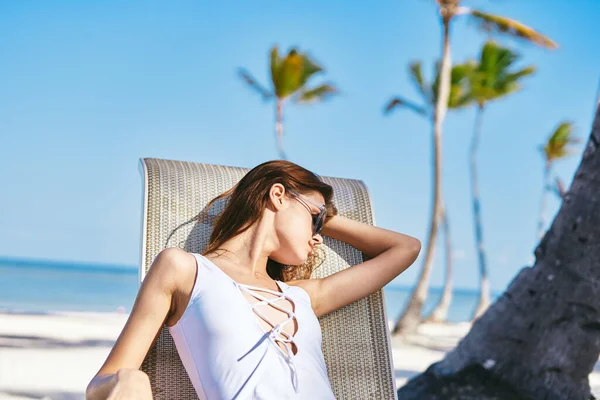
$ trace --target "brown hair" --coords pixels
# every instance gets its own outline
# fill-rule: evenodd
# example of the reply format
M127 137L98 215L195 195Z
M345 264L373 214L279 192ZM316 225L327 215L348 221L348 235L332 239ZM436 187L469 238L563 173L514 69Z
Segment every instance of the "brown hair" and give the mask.
M269 192L272 185L279 182L288 190L303 194L313 191L321 193L325 200L327 211L327 218L337 214L337 210L332 203L333 191L332 187L321 180L319 176L308 170L291 162L282 160L276 160L262 163L251 170L232 188L213 199L207 206L204 213L200 217L200 221L206 215L206 211L218 200L228 198L225 208L215 221L208 245L204 251L204 255L218 251L223 244L230 239L244 232L259 220L269 201ZM309 278L313 270L323 262L324 251L320 249L312 253L303 265L286 267L270 258L267 263L267 272L271 278L284 281Z

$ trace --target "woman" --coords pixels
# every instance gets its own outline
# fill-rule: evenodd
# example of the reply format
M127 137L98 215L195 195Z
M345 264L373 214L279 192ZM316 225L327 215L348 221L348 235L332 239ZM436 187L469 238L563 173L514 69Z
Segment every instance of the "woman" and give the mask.
M317 318L378 291L412 264L420 251L420 242L415 238L338 216L332 203L333 189L310 171L288 161L271 161L259 165L246 174L234 188L213 200L228 199L227 206L214 224L208 247L203 254L192 254L176 248L165 249L156 257L143 282L128 320L108 357L85 391L88 399L152 399L148 376L138 369L163 324L167 324L183 363L199 397L205 399L334 399L321 350L321 332ZM369 260L321 279L310 279L323 234L347 243L368 255Z

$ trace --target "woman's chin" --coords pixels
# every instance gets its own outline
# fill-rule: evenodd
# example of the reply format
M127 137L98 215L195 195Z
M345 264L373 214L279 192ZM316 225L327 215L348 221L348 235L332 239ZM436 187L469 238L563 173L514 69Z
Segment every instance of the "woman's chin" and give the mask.
M290 265L301 265L305 263L307 261L310 254L311 253L301 252L297 254L293 263L290 263Z

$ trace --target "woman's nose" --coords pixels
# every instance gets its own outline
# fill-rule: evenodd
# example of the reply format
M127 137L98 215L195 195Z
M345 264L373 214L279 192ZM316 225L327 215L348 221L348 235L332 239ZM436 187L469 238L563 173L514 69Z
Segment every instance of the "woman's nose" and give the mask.
M313 241L317 244L322 244L323 242L323 237L319 234L315 234L313 237Z

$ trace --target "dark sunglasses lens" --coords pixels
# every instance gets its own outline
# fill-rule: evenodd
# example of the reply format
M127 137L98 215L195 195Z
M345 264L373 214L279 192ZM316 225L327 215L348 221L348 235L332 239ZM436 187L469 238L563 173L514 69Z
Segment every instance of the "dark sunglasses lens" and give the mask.
M319 234L321 231L324 225L325 215L325 210L323 210L319 215L313 218L313 221L315 234Z

